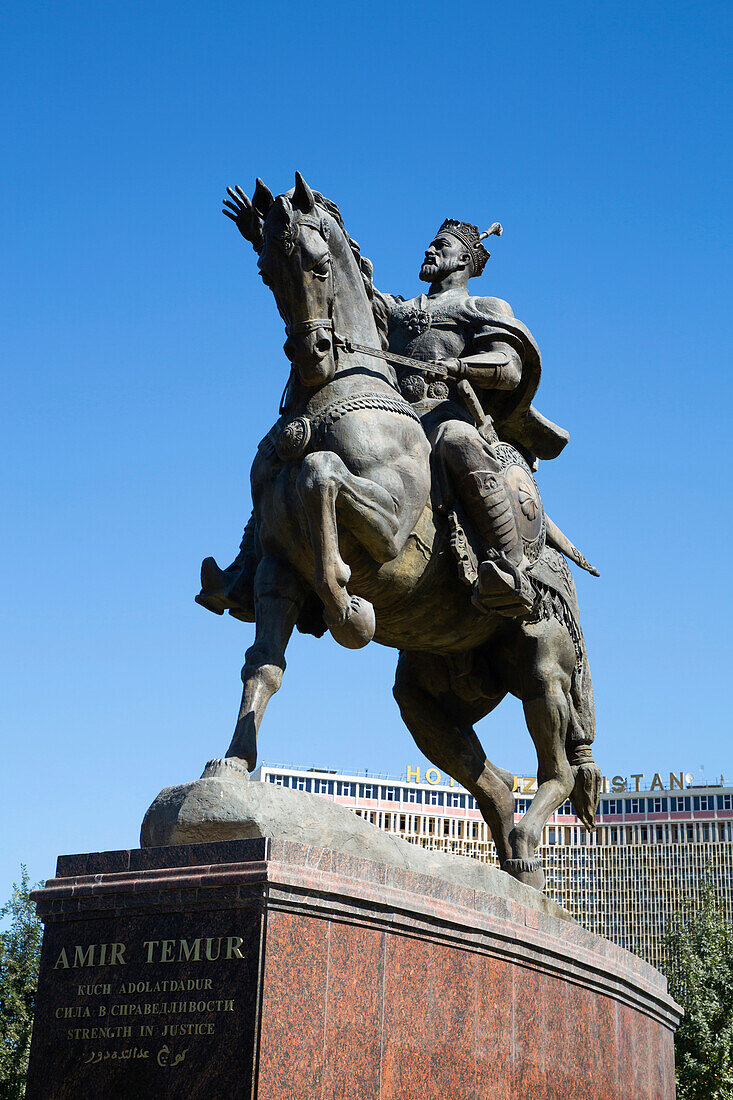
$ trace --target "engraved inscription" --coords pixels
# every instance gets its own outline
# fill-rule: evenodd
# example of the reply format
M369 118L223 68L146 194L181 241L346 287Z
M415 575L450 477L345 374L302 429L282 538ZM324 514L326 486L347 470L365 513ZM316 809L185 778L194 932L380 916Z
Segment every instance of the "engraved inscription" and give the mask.
M115 980L78 982L67 990L67 995L78 1003L60 1003L53 1010L53 1019L63 1026L56 1036L56 1040L68 1043L95 1044L95 1049L81 1054L81 1064L92 1065L152 1059L162 1068L175 1068L183 1062L189 1048L177 1049L165 1043L158 1047L155 1041L210 1036L216 1034L218 1017L235 1013L235 998L216 990L217 981L210 977L174 977L163 979L127 980L121 976ZM61 948L56 955L53 970L59 972L84 968L130 967L210 965L220 963L234 964L245 958L243 937L238 935L146 939L136 943L116 942L75 944ZM134 1045L134 1039L154 1041L150 1045ZM118 1048L118 1040L133 1040L133 1044Z

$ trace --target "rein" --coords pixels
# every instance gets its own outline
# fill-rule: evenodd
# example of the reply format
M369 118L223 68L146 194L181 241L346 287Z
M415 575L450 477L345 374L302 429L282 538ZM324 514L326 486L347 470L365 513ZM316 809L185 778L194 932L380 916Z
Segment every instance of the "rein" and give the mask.
M388 351L358 344L346 338L339 336L334 330L334 339L338 346L348 353L358 352L382 359L395 365L406 366L421 373L435 377L447 378L448 374L447 369L434 362L428 364L423 360L419 360Z
M436 363L426 364L425 360L419 360L388 351L356 343L336 332L333 318L311 318L285 326L287 336L310 333L320 328L333 332L334 346L337 351L342 351L348 353L360 353L381 359L395 365L405 366L424 374L444 378L448 376L448 370Z

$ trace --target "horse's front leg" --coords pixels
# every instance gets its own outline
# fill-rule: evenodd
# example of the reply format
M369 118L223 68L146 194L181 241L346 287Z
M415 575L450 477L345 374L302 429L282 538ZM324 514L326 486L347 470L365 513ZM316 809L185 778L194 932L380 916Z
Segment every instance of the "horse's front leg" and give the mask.
M260 561L256 571L254 585L256 630L254 643L247 651L242 671L243 689L242 701L234 735L226 756L242 760L250 771L255 769L257 757L257 733L268 702L279 688L286 665L284 653L307 592L304 583L286 562L276 557L265 556Z
M367 600L349 594L347 587L351 570L340 555L337 507L345 525L377 560L386 562L398 554L411 528L399 514L395 497L376 481L352 474L338 455L330 451L320 451L308 455L303 461L296 485L305 514L315 561L314 588L324 604L326 621L335 640L349 648L361 648L373 638L376 627L373 607Z

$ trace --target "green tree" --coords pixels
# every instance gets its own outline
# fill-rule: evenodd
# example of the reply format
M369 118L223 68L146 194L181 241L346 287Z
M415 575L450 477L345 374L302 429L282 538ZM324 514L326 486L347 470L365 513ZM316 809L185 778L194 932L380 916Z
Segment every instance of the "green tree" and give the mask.
M20 882L14 884L12 897L0 910L0 919L11 918L7 931L0 932L0 1100L22 1100L25 1094L25 1084L37 986L43 925L36 915L35 907L29 896L31 889L26 868L22 865Z
M676 1034L675 1045L678 1100L733 1100L733 927L726 919L709 872L704 878L697 899L688 899L683 909L672 921L665 939L666 955L665 969L671 994L686 1010Z

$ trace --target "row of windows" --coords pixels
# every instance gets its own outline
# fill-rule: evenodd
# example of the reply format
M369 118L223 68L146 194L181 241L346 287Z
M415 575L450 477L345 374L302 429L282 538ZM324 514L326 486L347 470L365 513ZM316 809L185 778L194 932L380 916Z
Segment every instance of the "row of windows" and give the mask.
M717 795L654 797L643 797L619 799L602 799L599 805L599 813L606 815L633 814L701 811L728 810L733 809L733 795ZM571 813L573 808L567 801L558 812Z
M569 852L569 857L581 863L586 859L585 853L588 849L609 846L622 846L622 850L652 844L694 844L733 841L733 822L703 822L657 825L600 826L592 835L582 828L563 828L548 826L543 834L542 845L557 846ZM419 814L409 814L356 809L355 813L383 829L420 836L455 836L469 840L491 841L490 834L484 822L464 821L459 818L424 817Z
M426 817L417 814L385 813L356 808L355 814L386 831L394 831L424 837L432 837L451 836L466 840L488 840L488 830L483 822L469 821L458 819Z
M630 845L643 845L649 843L676 843L691 842L696 843L729 840L733 840L733 830L731 821L725 822L703 822L650 825L605 826L596 830L595 837L597 846L606 843L613 845L618 843Z
M302 775L294 776L271 774L266 777L270 783L312 793L344 797L389 801L434 806L441 806L465 809L477 809L474 797L464 793L426 788L405 788L367 783L324 779Z
M469 794L428 788L399 787L363 782L332 780L303 775L286 775L268 774L268 781L277 785L313 793L326 795L475 810L477 806L475 799ZM599 815L610 815L701 811L733 810L733 794L721 795L639 797L619 799L600 799ZM515 799L515 813L524 814L531 804L531 799ZM573 807L569 799L556 810L558 815L575 815Z

